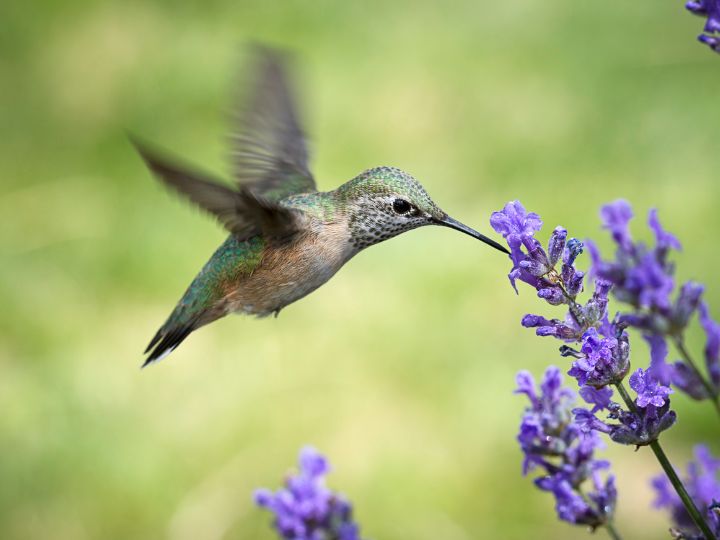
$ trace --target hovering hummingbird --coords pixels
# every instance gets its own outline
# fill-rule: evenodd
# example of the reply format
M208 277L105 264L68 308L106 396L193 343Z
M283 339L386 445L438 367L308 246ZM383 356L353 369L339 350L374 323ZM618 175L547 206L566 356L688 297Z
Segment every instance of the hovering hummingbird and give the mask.
M193 331L232 312L244 313L261 317L279 313L284 307L304 297L325 283L350 259L361 250L415 228L427 225L440 225L461 231L503 252L509 252L500 244L450 217L434 203L420 183L407 173L395 167L378 167L369 169L332 191L319 192L309 168L307 144L296 109L294 95L285 60L277 51L261 50L256 53L249 91L233 116L235 127L231 135L234 187L223 184L210 175L193 169L133 139L133 143L151 171L168 186L217 218L230 234L194 279L167 320L151 340L146 350L145 366L168 355Z

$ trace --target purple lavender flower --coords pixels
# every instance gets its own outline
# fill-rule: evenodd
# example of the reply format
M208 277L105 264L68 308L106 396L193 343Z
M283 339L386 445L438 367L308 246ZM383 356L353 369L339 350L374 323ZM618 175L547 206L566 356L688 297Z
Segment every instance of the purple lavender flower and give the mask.
M633 253L634 247L628 226L633 216L632 208L625 200L619 200L612 204L606 205L601 208L601 217L604 223L604 227L610 231L614 240L622 250L629 253Z
M552 305L566 305L567 313L563 319L527 314L522 319L522 326L536 329L537 336L552 336L563 341L559 354L573 359L569 374L577 379L582 397L592 408L574 408L567 419L572 396L562 391L558 368L548 368L539 394L532 379L526 372L518 374L518 392L526 393L532 404L523 417L518 440L524 453L523 473L538 467L547 474L535 480L538 487L555 495L558 517L571 523L604 524L613 531L602 508L612 509L616 496L612 478L602 482L597 473L609 465L592 457L600 442L599 433L605 433L616 443L638 446L651 445L665 471L680 487L658 441L659 435L676 423L676 413L670 409L670 382L698 393L701 386L709 397L718 397L700 376L682 345L682 334L695 312L700 310L702 322L708 336L706 363L716 389L720 389L720 326L709 319L706 307L701 302L703 286L686 282L675 296L674 266L668 255L681 247L677 238L663 228L654 209L649 213L648 224L656 239L651 247L633 239L628 228L633 215L629 204L623 200L604 206L601 215L617 246L614 260L603 260L596 246L588 241L592 263L591 274L595 279L595 292L583 306L576 298L583 289L584 274L574 268L575 260L582 251L582 243L567 236L567 230L559 226L552 232L546 252L535 236L543 223L537 214L528 214L517 200L492 215L491 223L509 242L513 267L508 277L515 290L518 279L534 287L538 295ZM628 382L637 395L633 401L622 382L630 370L628 326L639 328L652 349L649 369L636 369ZM631 305L632 311L615 315L612 323L608 315L608 295L611 290L618 301ZM667 364L667 339L673 340L687 363ZM592 478L595 491L582 496L578 488L587 478ZM615 386L625 406L613 401L611 385ZM701 519L693 512L698 524L710 535ZM720 517L720 502L712 508Z
M610 404L613 391L609 387L597 388L590 386L584 386L578 391L585 402L593 405L593 409L589 412L593 413L607 408Z
M676 413L670 409L670 401L668 397L672 390L652 377L651 373L638 368L630 378L630 385L637 395L634 411L625 410L618 403L611 401L612 391L601 394L589 391L584 387L581 391L581 395L585 401L593 405L593 410L578 408L572 410L576 423L585 431L594 431L607 434L614 441L621 444L640 446L648 445L659 437L660 433L673 425L676 420ZM601 420L597 414L604 410L607 414L607 420Z
M608 461L594 459L594 452L603 445L595 432L582 430L572 419L571 410L575 400L574 392L562 386L562 378L559 368L550 367L546 370L538 392L533 378L526 370L517 374L517 393L524 393L531 402L522 419L518 440L524 454L523 475L535 469L542 469L545 474L534 481L540 490L552 492L555 497L558 517L567 522L595 527L606 524L612 515L617 495L614 484L614 477L609 474L603 483L600 472L609 469ZM592 489L586 493L587 498L583 497L578 489L589 478L592 483Z
M673 307L671 318L673 327L683 329L687 326L693 314L698 310L704 290L704 286L698 283L692 282L686 282L681 287L676 301Z
M589 328L582 337L580 354L576 357L568 374L576 378L580 386L588 385L598 388L623 380L629 368L629 343L627 334L622 326L608 324L604 325L612 334L608 337L601 335L595 327Z
M644 338L648 343L650 347L650 365L648 369L653 375L653 377L665 384L670 384L672 372L672 368L666 361L668 354L668 348L666 340L664 336L659 334L644 334Z
M629 383L631 387L637 394L636 403L638 407L644 408L650 405L660 408L664 405L669 395L673 392L670 387L662 385L658 380L653 378L648 371L643 371L643 368L639 368L630 376Z
M691 0L686 3L686 9L697 15L708 18L703 30L705 33L698 36L698 40L706 44L714 51L720 52L720 38L711 35L720 31L720 0Z
M657 248L661 250L669 250L667 249L681 250L682 247L679 241L675 236L664 229L659 221L657 209L651 209L648 218L648 224L655 236Z
M697 39L702 43L706 44L709 48L717 53L720 53L720 37L703 34L700 34Z
M536 289L538 296L552 305L558 305L569 302L568 296L574 297L582 288L584 274L573 269L572 263L582 249L577 240L572 239L566 242L567 232L563 227L557 227L552 234L546 251L534 237L535 232L539 231L542 226L542 221L538 215L532 212L528 213L519 201L510 201L501 211L493 213L490 219L491 226L504 237L510 248L513 267L508 275L513 288L517 291L516 280L523 281ZM555 268L562 257L563 263L560 273Z
M590 500L586 500L572 485L568 480L561 475L547 476L538 478L535 482L536 486L542 490L552 492L556 500L556 511L559 518L570 523L580 525L587 525L594 528L604 524L607 520L615 505L617 494L613 475L608 475L604 483L602 483L599 475L593 474L593 490L586 495Z
M720 537L720 515L716 509L717 503L720 499L720 459L713 457L705 445L697 445L695 449L695 461L688 464L688 475L683 482L689 494L701 511L705 510L705 516L710 527L716 536ZM663 508L670 512L674 525L686 540L700 540L704 538L696 527L679 498L670 484L666 476L662 475L652 479L652 485L656 492L656 498L653 504L657 508Z
M632 215L632 210L626 201L620 200L602 207L601 212L605 228L609 229L617 245L616 260L608 262L602 260L594 244L588 243L593 262L593 269L597 276L614 284L614 295L622 301L644 310L657 310L665 314L669 312L671 305L670 295L674 289L673 267L667 260L667 255L670 248L679 249L680 245L674 237L662 229L655 210L650 212L649 224L656 236L656 245L654 249L650 249L642 243L634 243L627 228Z
M650 247L631 238L628 227L632 212L627 202L617 201L602 208L601 215L617 246L615 259L610 261L603 260L594 244L588 243L592 260L592 272L600 278L612 283L613 294L618 300L631 306L631 311L621 313L619 319L622 323L639 329L650 346L651 352L650 372L664 387L671 383L695 399L715 399L720 390L720 356L716 353L714 361L706 349L706 361L710 382L704 380L701 374L688 362L678 361L671 365L666 362L668 352L667 339L681 344L683 334L693 315L700 310L701 323L707 332L714 335L720 349L720 328L713 327L707 316L707 307L701 301L704 288L700 283L688 282L683 284L673 299L675 287L674 276L674 266L668 259L670 252L682 248L678 239L662 227L655 209L649 213L648 224L655 238L654 246Z
M534 213L528 213L518 201L512 201L505 206L503 210L492 214L490 222L494 229L504 236L511 250L512 269L508 276L517 293L516 280L523 281L536 289L538 297L553 305L567 305L568 311L564 319L550 319L537 315L528 315L523 318L523 326L535 329L538 336L551 336L567 342L577 341L589 328L601 325L606 313L611 282L601 279L595 281L595 293L583 307L574 300L583 291L585 274L574 266L576 259L583 251L583 243L574 238L567 239L568 234L565 228L558 226L551 234L546 252L534 235L543 226L540 217Z
M257 505L274 513L275 517L273 524L281 539L294 540L360 540L359 529L352 519L352 508L342 495L334 493L325 486L324 477L330 469L327 459L312 447L306 447L301 450L299 458L299 474L286 478L285 487L274 493L267 489L257 489L253 497Z

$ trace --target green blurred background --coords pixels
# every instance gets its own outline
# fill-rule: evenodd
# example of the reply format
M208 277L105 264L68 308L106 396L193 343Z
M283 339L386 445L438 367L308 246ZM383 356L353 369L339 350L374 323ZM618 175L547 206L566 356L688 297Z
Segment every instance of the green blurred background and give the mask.
M619 196L629 199L642 217L652 205L684 244L678 275L706 282L715 315L720 317L719 252L712 249L720 221L717 211L720 59L694 41L704 21L685 13L681 2L474 1L438 2L90 2L3 3L0 36L0 299L0 538L272 539L268 515L252 507L250 496L255 486L277 487L303 444L311 443L329 455L336 469L329 483L352 498L365 536L376 539L585 538L585 531L555 521L552 500L520 475L521 456L514 440L524 400L512 394L515 373L524 367L538 374L557 359L557 344L518 327L525 312L554 313L525 288L517 297L507 283L507 260L485 246L445 229L423 228L362 253L324 287L272 320L229 317L196 333L164 363L140 371L141 351L225 233L210 219L167 194L150 175L124 137L127 128L215 171L225 171L226 110L244 42L261 41L295 50L320 189L331 189L371 165L398 165L420 178L434 198L457 218L489 234L488 215L515 197L543 216L549 229L561 223L580 238L599 234L598 206ZM618 528L629 538L666 538L666 517L652 511L648 479L659 470L649 451L614 446L606 451L619 478ZM717 453L717 424L710 407L676 396L680 422L663 438L672 459L681 466L698 440L707 440ZM644 366L647 348L636 338L633 361ZM693 332L690 345L699 355L702 336Z

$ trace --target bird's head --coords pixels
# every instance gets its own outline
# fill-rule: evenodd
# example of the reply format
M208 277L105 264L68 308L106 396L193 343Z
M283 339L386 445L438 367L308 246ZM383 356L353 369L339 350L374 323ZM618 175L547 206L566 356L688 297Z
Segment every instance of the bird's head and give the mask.
M406 172L394 167L377 167L366 171L342 186L336 192L344 204L348 217L352 244L358 249L362 249L393 237L412 229L427 225L440 225L463 232L501 251L508 253L507 249L496 242L454 219L436 205L419 182Z

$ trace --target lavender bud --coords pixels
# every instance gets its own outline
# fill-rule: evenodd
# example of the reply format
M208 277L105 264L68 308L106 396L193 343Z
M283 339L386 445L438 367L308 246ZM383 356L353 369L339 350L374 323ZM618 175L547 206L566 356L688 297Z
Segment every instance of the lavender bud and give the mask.
M547 255L539 241L532 237L525 237L523 240L523 244L527 250L528 256L530 259L545 267L550 268L550 264Z
M553 232L549 240L548 251L548 256L551 267L554 267L560 258L564 250L567 236L567 230L560 226L557 226Z
M716 52L720 53L720 38L703 34L700 34L697 39L702 43L706 44L711 49Z
M551 321L541 316L532 314L527 314L522 318L521 325L524 327L528 328L540 326L549 326L558 321L556 320Z
M548 273L550 269L549 267L533 259L529 259L520 262L519 267L525 270L535 277L541 277Z
M707 10L703 7L703 2L699 1L695 1L691 0L685 4L685 8L689 11L697 15L707 15Z
M682 285L673 309L671 317L673 324L676 328L676 331L680 331L686 327L690 318L694 313L699 305L702 294L704 290L704 286L700 284L692 282L687 282Z
M557 328L553 326L545 326L541 327L538 327L536 331L536 335L542 337L551 336L556 337L557 335Z
M614 202L606 205L601 208L601 217L604 223L604 227L610 231L614 240L622 251L629 253L633 252L634 246L629 231L628 225L633 216L632 208L626 200L618 200Z
M702 381L695 371L682 362L678 361L671 366L671 381L674 386L691 397L696 400L703 400L710 397Z
M563 293L562 289L556 286L549 286L539 290L537 293L538 297L542 298L552 305L559 305L565 302L565 297Z
M584 273L580 271L575 271L570 280L565 282L565 286L567 291L571 296L575 296L580 293L583 289L583 285Z
M584 246L582 242L576 238L570 238L567 242L564 252L563 257L564 263L570 266L572 266L579 255L582 254Z

